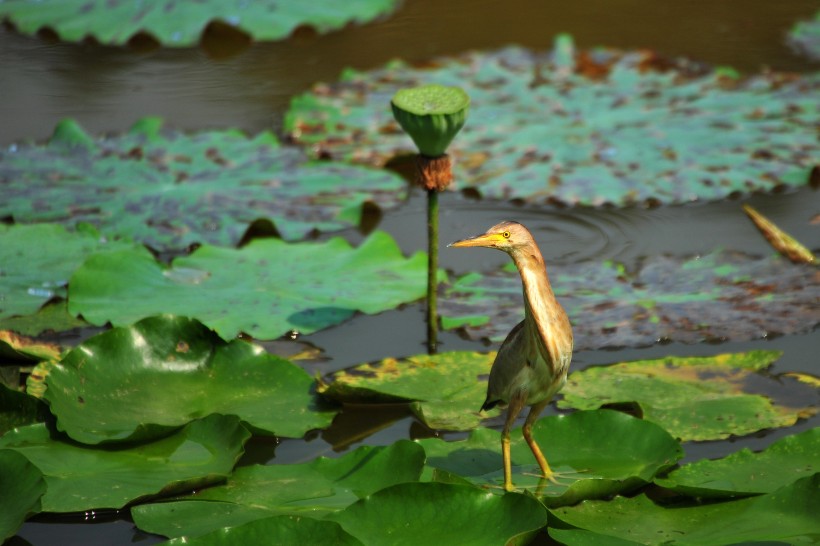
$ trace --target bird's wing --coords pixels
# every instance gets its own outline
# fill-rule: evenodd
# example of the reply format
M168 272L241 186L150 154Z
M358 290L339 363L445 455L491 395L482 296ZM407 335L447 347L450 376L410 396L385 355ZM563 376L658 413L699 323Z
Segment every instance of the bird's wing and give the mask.
M515 379L526 365L526 355L529 354L523 320L510 331L500 348L491 369L486 399L481 409L485 410L493 407L502 402L509 402L509 388L514 384Z

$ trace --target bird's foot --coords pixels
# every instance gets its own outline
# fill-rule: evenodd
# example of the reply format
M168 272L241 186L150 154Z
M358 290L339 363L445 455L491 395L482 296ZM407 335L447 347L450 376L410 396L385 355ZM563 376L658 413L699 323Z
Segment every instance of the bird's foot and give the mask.
M545 473L521 473L524 475L537 477L557 485L568 485L574 481L577 481L581 475L587 473L587 470L570 470L568 471L559 471L561 472L552 471ZM564 483L558 480L568 480L570 483Z

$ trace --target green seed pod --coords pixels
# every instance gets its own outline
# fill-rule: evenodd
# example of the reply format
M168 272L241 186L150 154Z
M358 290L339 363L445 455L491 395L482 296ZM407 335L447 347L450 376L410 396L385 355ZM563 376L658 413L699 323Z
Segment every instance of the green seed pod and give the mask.
M405 132L410 135L422 155L429 157L438 157L444 154L451 141L464 125L469 109L470 97L459 87L447 87L436 84L430 84L418 87L399 90L394 96L391 103L394 116Z

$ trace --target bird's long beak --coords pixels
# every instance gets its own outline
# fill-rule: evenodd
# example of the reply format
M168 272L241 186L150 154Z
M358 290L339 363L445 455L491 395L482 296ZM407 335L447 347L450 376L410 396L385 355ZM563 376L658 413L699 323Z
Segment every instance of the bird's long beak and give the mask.
M504 241L501 235L494 233L485 233L480 235L465 239L459 240L449 244L448 247L495 247L500 241Z

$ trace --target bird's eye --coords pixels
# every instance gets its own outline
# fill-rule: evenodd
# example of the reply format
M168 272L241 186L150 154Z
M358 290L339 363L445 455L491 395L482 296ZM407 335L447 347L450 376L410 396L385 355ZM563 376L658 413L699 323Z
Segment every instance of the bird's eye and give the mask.
M504 231L502 234L502 235L505 239L509 239L510 236L510 232L508 231Z

